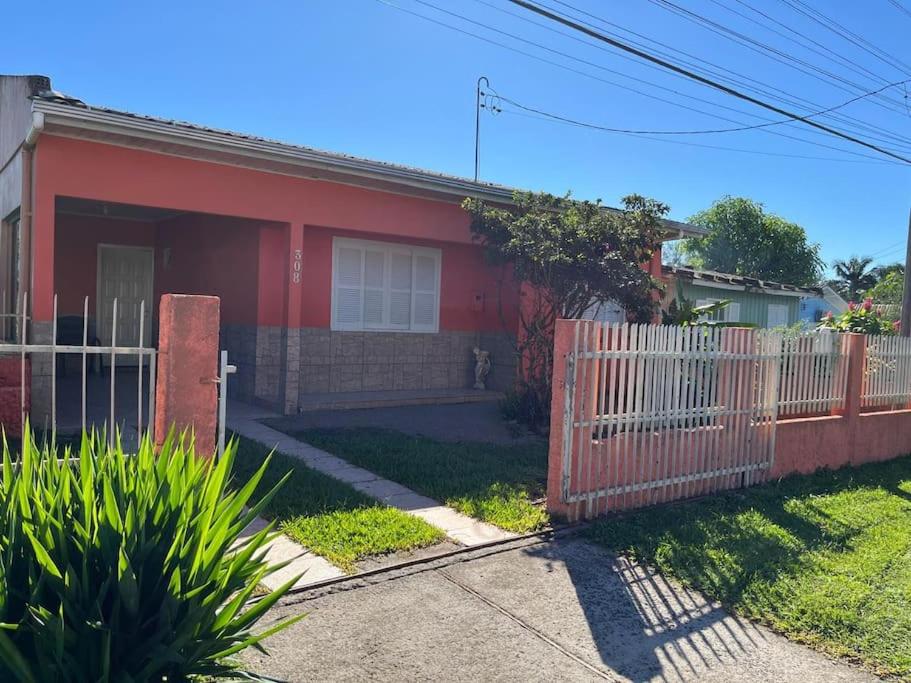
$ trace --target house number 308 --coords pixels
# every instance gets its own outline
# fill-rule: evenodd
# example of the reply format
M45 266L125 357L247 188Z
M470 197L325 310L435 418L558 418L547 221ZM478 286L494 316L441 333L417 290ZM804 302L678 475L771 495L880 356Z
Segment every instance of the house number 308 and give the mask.
M302 275L302 249L295 249L293 253L293 257L291 273L291 279L293 284L300 284Z

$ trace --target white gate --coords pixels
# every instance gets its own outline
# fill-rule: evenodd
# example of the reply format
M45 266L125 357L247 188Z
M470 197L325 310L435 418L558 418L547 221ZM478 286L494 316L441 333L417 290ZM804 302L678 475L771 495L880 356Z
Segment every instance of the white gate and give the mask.
M590 517L611 510L631 508L753 484L765 479L773 462L782 336L772 331L713 327L609 324L587 321L570 321L575 327L566 362L563 429L562 502L582 506L580 514Z

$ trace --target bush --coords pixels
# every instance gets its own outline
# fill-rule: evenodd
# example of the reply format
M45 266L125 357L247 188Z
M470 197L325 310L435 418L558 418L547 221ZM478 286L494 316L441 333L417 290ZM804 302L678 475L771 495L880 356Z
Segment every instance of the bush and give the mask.
M898 324L882 317L881 313L874 306L871 298L866 298L862 304L858 306L853 302L849 303L848 310L835 317L830 311L819 323L819 329L831 329L843 332L851 332L872 335L894 335L898 330Z
M103 435L83 436L76 455L67 447L59 461L54 447L38 447L27 432L16 464L4 440L0 497L0 680L41 681L183 681L195 675L219 678L237 674L225 659L291 623L286 621L256 636L250 630L293 582L266 596L256 589L263 578L281 567L267 567L263 547L273 532L270 527L240 542L237 537L277 490L246 509L268 462L240 489L229 489L235 444L217 462L196 456L191 442L171 437L158 450L146 439L135 456L125 455L120 446L108 447Z
M508 392L500 404L500 411L503 418L508 421L513 421L523 424L534 432L545 433L549 431L550 409L549 398L545 401L546 392L542 389L536 390L526 382L519 381L516 388Z

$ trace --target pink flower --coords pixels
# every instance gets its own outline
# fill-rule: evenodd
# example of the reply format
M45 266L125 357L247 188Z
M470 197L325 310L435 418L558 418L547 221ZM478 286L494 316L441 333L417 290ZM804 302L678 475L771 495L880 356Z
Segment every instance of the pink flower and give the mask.
M869 311L873 308L873 303L872 298L868 297L864 299L863 304L863 308L865 311Z
M901 325L900 321L896 320L897 321L893 321L892 326L893 330L897 332L900 330Z
M849 301L848 304L848 310L853 312L854 311L856 307L856 303L853 301Z
M825 317L826 320L832 320L834 316L833 315L832 311L827 311L824 317Z

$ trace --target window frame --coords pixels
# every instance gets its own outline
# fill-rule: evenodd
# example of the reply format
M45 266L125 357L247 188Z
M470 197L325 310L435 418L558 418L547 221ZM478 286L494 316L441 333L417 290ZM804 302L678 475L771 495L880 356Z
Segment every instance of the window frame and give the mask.
M439 332L441 299L442 251L438 248L419 246L397 242L389 242L343 237L333 237L331 258L330 327L331 331L373 332L388 333L393 332L426 334ZM356 324L341 323L337 320L338 258L339 250L346 247L361 250L361 274L360 321ZM394 253L410 255L412 265L410 319L408 326L390 324L391 258ZM383 297L384 321L382 325L374 324L367 326L364 321L365 294L367 289L364 277L365 273L365 257L363 253L368 250L384 252ZM433 317L432 325L414 327L414 315L416 284L415 279L415 259L417 255L433 258L435 266Z
M0 221L0 242L9 253L5 255L6 262L0 265L0 273L3 280L0 284L0 313L4 314L0 321L0 340L10 342L17 341L19 320L16 315L19 311L20 283L22 265L20 261L21 253L21 217L18 209Z
M700 316L699 320L705 322L720 322L731 323L740 322L741 304L740 302L727 299L731 302L726 306L713 314ZM722 297L716 298L703 298L697 299L694 305L697 307L716 303L726 300ZM730 316L736 310L736 316Z
M790 325L790 307L787 303L783 304L778 302L770 302L767 304L766 317L766 324L768 328L773 329L776 327L786 327ZM774 307L779 310L784 309L784 313L785 323L773 326L771 322L771 315L773 306Z

